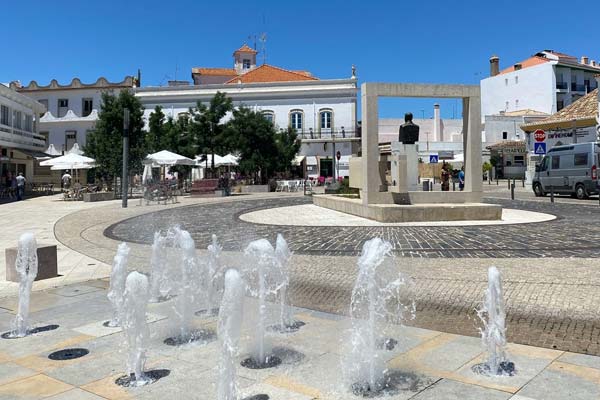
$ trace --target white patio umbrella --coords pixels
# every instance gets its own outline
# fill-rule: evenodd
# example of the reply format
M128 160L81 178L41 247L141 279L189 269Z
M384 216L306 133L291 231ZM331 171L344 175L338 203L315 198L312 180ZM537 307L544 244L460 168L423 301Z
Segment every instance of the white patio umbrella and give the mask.
M62 154L55 148L54 144L50 144L49 147L43 152L51 156L58 156Z
M196 165L195 161L187 157L165 150L156 153L150 154L144 159L144 164L150 164L154 166L162 166L185 165Z
M72 154L83 155L84 153L80 148L78 144L79 143L74 143L72 147L68 152L68 153Z
M63 169L85 169L92 168L95 164L95 160L89 157L84 156L73 153L69 153L65 155L40 162L40 166L51 166L59 165L63 167Z

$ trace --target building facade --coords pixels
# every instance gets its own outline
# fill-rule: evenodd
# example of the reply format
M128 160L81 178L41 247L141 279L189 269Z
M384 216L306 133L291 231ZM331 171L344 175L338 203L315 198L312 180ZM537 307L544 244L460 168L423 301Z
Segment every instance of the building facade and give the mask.
M46 148L52 143L58 151L65 152L70 150L76 142L82 148L86 143L87 133L93 129L98 118L98 113L101 108L101 94L106 91L116 94L121 90L132 89L137 81L134 77L128 76L121 82L112 83L101 77L95 83L87 84L82 83L78 78L74 78L69 85L60 85L56 80L52 80L49 85L40 86L34 80L25 87L16 82L11 82L11 88L20 93L35 100L44 105L47 111L41 116L39 129L40 135L45 136Z
M39 135L40 117L46 110L44 105L5 86L0 83L0 187L10 186L15 175L21 171L29 182L33 182L35 157L43 156L46 144L43 136Z
M257 51L245 45L233 53L234 59L234 68L192 68L192 84L185 85L181 82L167 87L152 87L136 88L136 95L146 109L144 116L147 121L156 106L161 106L165 115L175 118L182 113L186 113L199 102L208 103L217 92L222 92L232 99L235 107L245 106L262 113L280 130L291 127L297 132L302 144L298 161L302 166L307 177L348 175L348 160L350 155L357 152L360 142L356 127L357 80L353 69L351 77L344 79L318 79L308 72L289 70L267 64L257 65L256 61ZM339 150L341 162L334 161ZM229 113L224 120L231 118Z
M578 58L551 50L544 50L523 61L514 64L500 71L500 59L494 55L490 60L490 77L481 81L482 118L491 115L528 109L552 115L598 87L594 76L600 72L600 63L585 57Z

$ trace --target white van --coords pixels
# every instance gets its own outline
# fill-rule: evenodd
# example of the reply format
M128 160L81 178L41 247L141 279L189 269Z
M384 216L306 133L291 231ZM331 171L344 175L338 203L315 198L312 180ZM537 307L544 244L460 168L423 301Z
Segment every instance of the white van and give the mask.
M598 182L600 142L590 142L556 146L550 149L536 168L536 172L532 182L532 187L536 196L544 196L552 190L556 193L573 195L580 199L587 198L589 194L599 194Z

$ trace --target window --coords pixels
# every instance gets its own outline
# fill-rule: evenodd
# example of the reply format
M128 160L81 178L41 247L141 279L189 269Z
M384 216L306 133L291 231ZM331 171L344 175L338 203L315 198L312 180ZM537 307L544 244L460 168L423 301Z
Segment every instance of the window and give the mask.
M8 107L3 105L1 106L0 107L0 124L10 126L10 111Z
M33 117L30 115L25 115L25 121L24 130L28 132L32 132L33 130Z
M60 117L64 117L66 114L67 113L69 104L68 99L59 99L58 102L58 109L57 116Z
M502 138L503 140L507 140L508 138L508 132L504 131L503 133L502 131Z
M588 153L577 153L575 154L574 155L574 165L577 166L587 166L588 164Z
M515 76L515 84L518 84L519 80L519 77L517 76Z
M320 111L320 128L323 129L331 129L332 127L332 116L333 114L331 110L322 110L324 111Z
M274 123L274 112L270 111L263 111L262 114L265 119L272 123Z
M509 103L507 100L505 103L505 111L508 111L509 107Z
M560 156L553 155L552 158L552 169L559 169L560 167Z
M77 141L77 132L75 131L65 131L65 151L69 151Z
M298 110L292 110L290 114L290 125L293 129L298 130L302 130L303 128L303 112Z
M515 109L518 110L519 108L519 100L517 100L519 99L515 100Z
M513 157L514 165L517 166L524 166L524 156L515 156Z
M84 117L90 115L92 111L93 107L93 99L91 98L84 98L82 101L82 116Z
M22 127L22 113L19 111L14 111L13 114L13 127L19 129L23 128Z
M557 103L557 111L558 111L564 108L564 101L562 100L558 100Z
M508 81L509 81L507 77L505 80L505 86L508 86Z
M251 60L249 59L244 59L242 60L243 68L244 69L250 69L251 65Z

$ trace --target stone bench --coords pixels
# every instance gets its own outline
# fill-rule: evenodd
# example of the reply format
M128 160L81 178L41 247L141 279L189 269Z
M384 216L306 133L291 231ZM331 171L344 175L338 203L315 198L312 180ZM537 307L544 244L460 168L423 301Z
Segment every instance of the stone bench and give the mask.
M35 281L46 279L53 278L58 276L57 269L57 249L56 245L40 245L37 250L38 262L38 272ZM15 247L5 249L6 271L6 281L19 282L19 278L15 266L17 255L17 248Z

